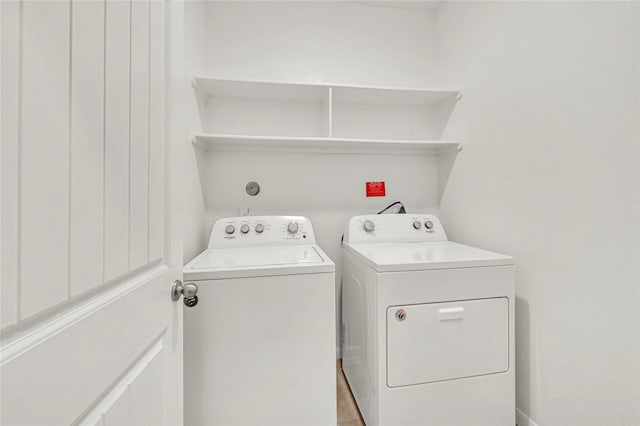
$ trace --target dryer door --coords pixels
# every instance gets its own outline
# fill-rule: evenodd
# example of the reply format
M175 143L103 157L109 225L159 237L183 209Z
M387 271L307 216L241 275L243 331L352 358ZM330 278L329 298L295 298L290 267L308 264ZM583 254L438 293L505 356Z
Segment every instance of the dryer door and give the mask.
M504 372L509 368L508 324L509 318L507 297L475 300L388 307L387 312L387 386L396 387Z

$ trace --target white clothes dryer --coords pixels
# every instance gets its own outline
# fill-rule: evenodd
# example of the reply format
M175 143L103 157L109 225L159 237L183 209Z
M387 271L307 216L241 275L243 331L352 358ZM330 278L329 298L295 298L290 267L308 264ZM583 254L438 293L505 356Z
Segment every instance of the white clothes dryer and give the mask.
M388 214L352 217L346 226L343 245L344 265L342 291L343 351L343 369L366 425L509 426L515 425L514 340L514 261L511 257L451 242L437 217L427 214Z
M335 359L335 265L316 243L311 223L307 218L294 216L248 216L219 219L213 226L208 248L184 267L184 283L194 282L199 288L197 305L184 311L184 335L185 425L331 425L337 422Z

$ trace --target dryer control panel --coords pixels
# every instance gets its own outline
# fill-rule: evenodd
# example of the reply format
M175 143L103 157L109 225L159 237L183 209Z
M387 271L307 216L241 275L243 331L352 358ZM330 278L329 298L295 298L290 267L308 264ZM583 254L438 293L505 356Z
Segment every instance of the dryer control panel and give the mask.
M315 245L315 237L311 223L308 218L300 216L243 216L217 219L214 224L210 235L209 248L221 248L267 246L298 245Z
M344 241L351 244L367 243L414 242L447 241L446 233L440 221L435 215L429 214L382 214L378 215L370 215L354 216L347 222L344 235Z

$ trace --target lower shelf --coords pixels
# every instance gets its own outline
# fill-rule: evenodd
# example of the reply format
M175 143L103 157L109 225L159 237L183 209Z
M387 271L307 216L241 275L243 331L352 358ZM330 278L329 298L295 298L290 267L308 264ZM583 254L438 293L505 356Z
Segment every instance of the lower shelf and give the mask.
M364 139L325 137L296 137L262 136L211 134L197 134L192 137L194 143L207 149L212 149L220 151L253 151L288 152L333 153L359 153L400 154L423 153L435 154L460 151L462 147L460 143L447 141Z

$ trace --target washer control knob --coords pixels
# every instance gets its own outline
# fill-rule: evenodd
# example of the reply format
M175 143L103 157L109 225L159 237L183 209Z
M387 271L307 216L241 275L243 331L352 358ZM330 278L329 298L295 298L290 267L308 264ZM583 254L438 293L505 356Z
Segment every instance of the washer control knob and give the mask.
M426 221L425 222L425 228L430 230L431 229L435 226L434 225L432 221L428 220Z
M232 235L235 231L235 227L232 225L227 225L225 229L226 234Z
M287 227L287 230L289 234L296 234L298 231L299 226L298 225L295 221L293 221L289 223Z
M262 233L264 230L264 225L261 223L259 223L255 225L255 229L256 233Z
M240 229L241 233L246 234L249 232L250 228L248 224L243 224Z
M420 221L414 221L413 224L413 228L417 230L419 230L420 229L422 225Z
M375 223L370 220L368 220L363 223L363 228L365 232L372 232L375 228Z

